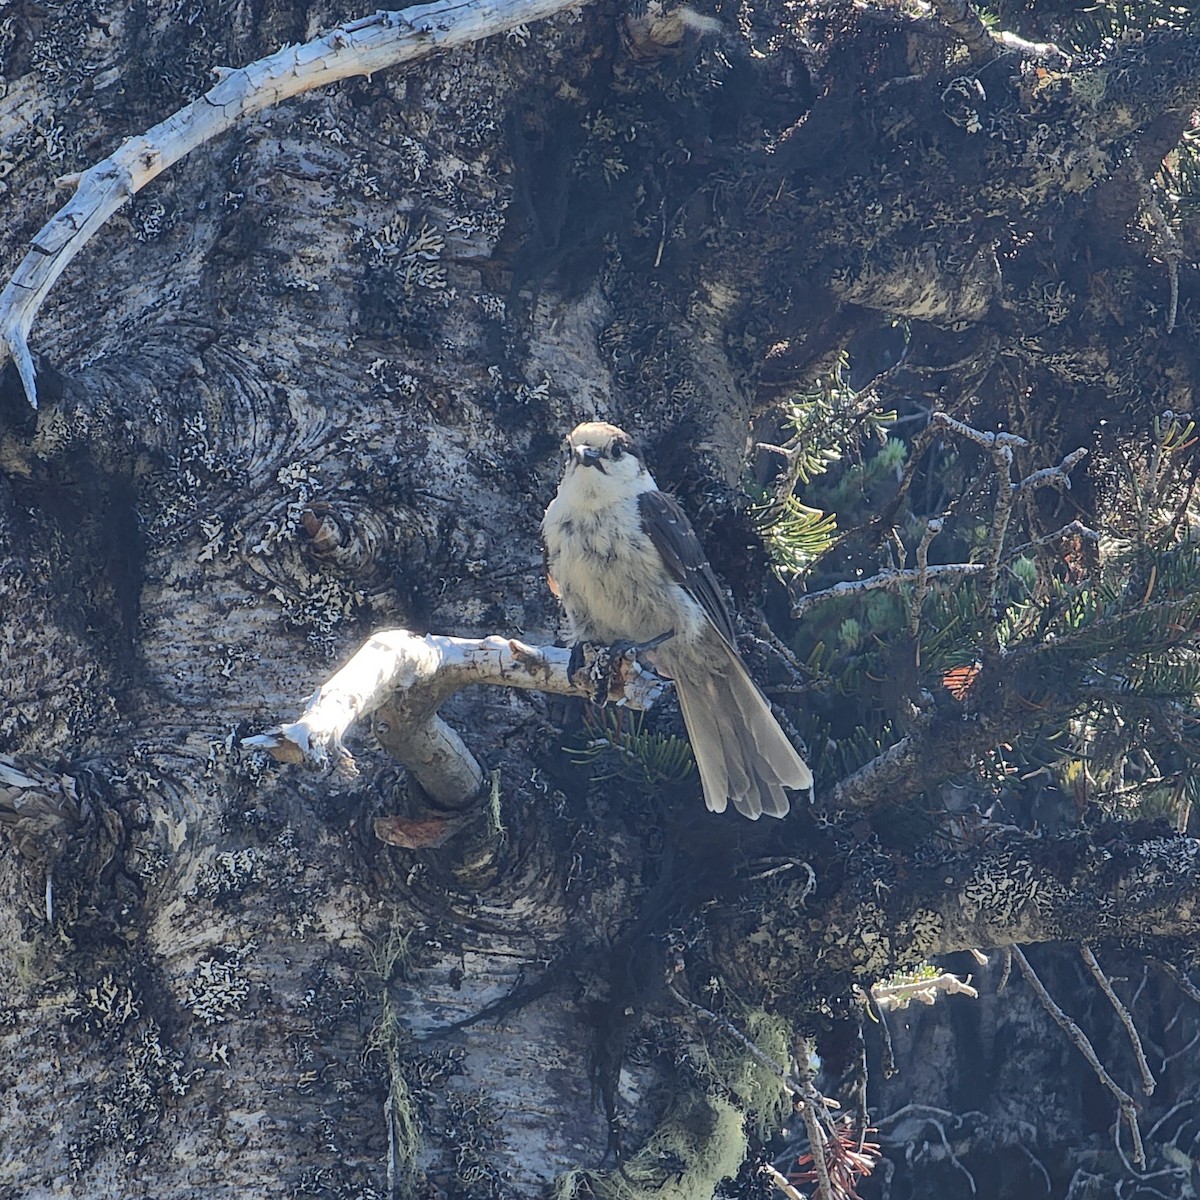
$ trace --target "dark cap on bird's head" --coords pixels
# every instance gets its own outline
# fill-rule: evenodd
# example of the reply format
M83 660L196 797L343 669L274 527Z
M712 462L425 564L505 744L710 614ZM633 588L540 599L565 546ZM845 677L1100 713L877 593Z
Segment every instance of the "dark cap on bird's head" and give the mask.
M606 422L586 422L579 425L568 435L567 443L572 459L580 465L594 467L605 473L605 460L611 462L618 461L628 453L640 461L642 456L630 435L618 427Z

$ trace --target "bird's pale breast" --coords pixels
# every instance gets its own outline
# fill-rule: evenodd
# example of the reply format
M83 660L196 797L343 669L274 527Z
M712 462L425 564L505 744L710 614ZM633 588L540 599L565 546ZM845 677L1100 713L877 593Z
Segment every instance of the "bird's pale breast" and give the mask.
M643 532L635 496L610 507L581 511L577 507L568 516L552 502L544 526L550 572L557 583L576 639L606 643L619 640L648 641L676 627L676 637L687 638L698 629L704 618L698 604L669 576L649 536Z

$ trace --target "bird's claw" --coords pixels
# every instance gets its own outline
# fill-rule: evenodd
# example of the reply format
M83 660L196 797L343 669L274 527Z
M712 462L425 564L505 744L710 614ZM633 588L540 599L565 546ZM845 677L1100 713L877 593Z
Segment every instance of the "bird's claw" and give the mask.
M571 646L568 664L568 678L573 679L578 671L584 667L587 654L590 644L583 642L576 642Z
M583 671L595 704L602 705L611 700L620 700L624 695L626 683L626 666L637 662L640 656L653 650L675 635L673 629L642 643L623 640L607 645L583 642L572 645L568 666L569 677L574 680L578 672Z

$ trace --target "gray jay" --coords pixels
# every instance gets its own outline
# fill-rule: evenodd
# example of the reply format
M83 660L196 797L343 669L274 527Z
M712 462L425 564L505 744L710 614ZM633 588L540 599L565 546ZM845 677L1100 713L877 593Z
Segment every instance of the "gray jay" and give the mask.
M735 632L725 601L695 533L679 505L658 487L628 434L611 424L591 422L579 425L568 437L569 458L557 494L548 506L542 524L551 588L563 603L575 640L602 644L659 642L646 656L659 672L673 679L709 810L723 812L731 798L737 811L754 820L764 813L781 818L790 810L785 789L804 790L812 787L812 774L773 716L769 704L751 679L735 647Z

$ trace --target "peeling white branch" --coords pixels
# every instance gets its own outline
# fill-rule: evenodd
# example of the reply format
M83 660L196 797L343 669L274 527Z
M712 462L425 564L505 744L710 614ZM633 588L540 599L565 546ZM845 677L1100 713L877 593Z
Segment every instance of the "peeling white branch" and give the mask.
M625 656L609 661L598 655L588 670L569 675L570 650L551 647L534 647L502 637L468 639L391 630L374 635L316 692L297 721L241 741L246 748L265 750L278 760L324 768L332 762L353 771L353 762L342 741L353 721L377 712L375 732L388 751L401 761L434 802L449 808L460 807L476 796L483 785L484 771L457 733L438 716L437 709L449 696L471 684L486 684L589 697L596 693L595 661L606 665L601 683L609 698L636 708L648 708L662 692L664 683Z
M141 188L193 150L230 129L240 121L305 91L428 57L585 4L589 0L440 0L398 11L380 11L345 24L304 45L290 46L243 68L221 71L215 87L142 135L128 139L115 153L77 176L63 177L64 186L77 185L75 194L32 239L31 247L0 296L0 368L12 356L31 406L37 407L36 376L27 340L38 311L59 276L97 230Z
M895 984L876 983L871 989L871 996L879 1008L885 1011L903 1009L915 1001L927 1005L932 1005L940 994L964 994L971 998L978 998L978 991L970 983L970 977L964 980L948 972L936 977Z

